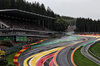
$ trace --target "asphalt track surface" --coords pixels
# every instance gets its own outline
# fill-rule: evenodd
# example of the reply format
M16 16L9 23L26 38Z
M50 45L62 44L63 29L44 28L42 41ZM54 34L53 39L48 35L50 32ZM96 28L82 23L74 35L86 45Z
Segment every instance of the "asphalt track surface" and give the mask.
M35 57L34 55L31 56L34 56L29 62L29 65L32 66L37 66L39 60L45 56L49 54L58 50L62 48L63 47L60 47L56 48L46 51L39 53L35 54ZM28 65L26 63L25 61L24 65ZM24 60L26 61L28 59ZM34 63L33 64L33 62L34 62ZM43 63L42 62L42 64L43 64Z
M83 47L82 46L81 52L83 55L92 61L99 65L100 65L100 60L97 59L92 56L88 53L88 48L94 43L89 43L91 44L88 44Z
M71 50L72 47L76 48L85 44L88 42L90 42L96 40L96 38L88 38L88 40L84 42L73 45L65 48L59 52L56 58L56 61L59 66L74 66L72 63L71 59L71 55L73 51L74 50Z
M80 40L70 41L65 42L61 43L59 43L51 45L46 45L41 47L40 45L40 47L36 47L29 50L25 52L19 56L18 61L21 66L25 66L22 64L24 64L24 60L29 57L35 54L45 51L49 50L62 46L68 45L73 43L78 42L84 40L82 39L86 37L80 37L81 39ZM77 47L85 44L92 41L96 40L96 38L94 38L88 37L88 40L82 43L78 43L74 45L68 46L70 47L67 47L60 51L56 58L56 61L59 66L73 66L72 62L71 61L71 55L73 51L74 50L71 50L72 47L77 48ZM44 62L44 66L50 66L50 62L52 64L53 63L52 60L53 57L51 57ZM63 37L62 38L57 40L51 40L46 42L49 42L61 40L64 40L66 38L67 39L69 38ZM30 66L29 63L29 61L33 58L30 58L27 62L28 66ZM47 56L50 55L49 53Z
M67 45L78 41L66 41L68 42L59 43L51 45L44 46L40 47L33 48L25 52L19 56L18 61L20 65L25 66L23 64L25 59L35 54L48 50L62 46ZM64 38L69 39L65 37L62 37L62 38L57 40L61 40L62 39L62 40L66 39ZM56 40L50 40L50 42L53 41L58 41ZM29 64L29 61L32 59L30 58L27 63ZM77 40L79 41L83 40L81 39L82 40ZM48 42L49 42L49 41L48 40Z

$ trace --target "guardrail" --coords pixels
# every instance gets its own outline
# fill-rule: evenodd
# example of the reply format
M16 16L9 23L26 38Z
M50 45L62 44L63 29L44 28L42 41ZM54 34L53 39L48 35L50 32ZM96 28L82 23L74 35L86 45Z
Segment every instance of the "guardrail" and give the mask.
M98 41L96 42L89 47L89 53L95 57L96 58L100 60L100 57L96 56L95 54L91 49L91 47L95 45L95 44L100 42L100 41Z
M76 32L73 34L100 34L100 32Z

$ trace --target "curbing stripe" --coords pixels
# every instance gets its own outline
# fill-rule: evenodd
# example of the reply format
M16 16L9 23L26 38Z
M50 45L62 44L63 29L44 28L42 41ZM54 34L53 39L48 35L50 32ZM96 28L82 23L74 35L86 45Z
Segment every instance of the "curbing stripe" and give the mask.
M51 53L53 54L47 54L47 57L45 54L42 58L38 59L38 61L36 62L36 66L44 66L44 64L46 61L47 60L55 55L55 53Z
M18 58L21 53L29 48L31 47L27 47L26 49L25 47L23 51L21 50L14 56L13 60L14 64L20 66L18 62Z
M26 47L22 49L18 52L16 54L13 59L14 64L18 66L20 66L20 64L18 62L18 58L22 52L23 52L29 48L31 47ZM42 42L48 39L44 39L39 41L38 42L26 45L27 46L37 44Z
M71 62L72 62L74 66L77 66L74 62L73 58L75 51L79 48L81 47L78 47L72 52L71 57Z

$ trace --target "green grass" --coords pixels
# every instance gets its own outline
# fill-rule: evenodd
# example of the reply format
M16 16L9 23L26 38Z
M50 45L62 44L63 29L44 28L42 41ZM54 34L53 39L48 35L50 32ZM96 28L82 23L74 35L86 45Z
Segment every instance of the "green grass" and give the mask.
M82 55L80 51L82 47L81 47L75 51L74 56L73 58L76 65L79 66L100 66L98 65L84 56Z
M65 35L68 36L72 36L70 35Z
M8 62L8 64L12 64L14 66L13 59L13 58L17 52L16 52L14 53L13 53L7 56L6 59Z
M100 43L96 43L95 45L91 47L91 49L96 56L100 57Z

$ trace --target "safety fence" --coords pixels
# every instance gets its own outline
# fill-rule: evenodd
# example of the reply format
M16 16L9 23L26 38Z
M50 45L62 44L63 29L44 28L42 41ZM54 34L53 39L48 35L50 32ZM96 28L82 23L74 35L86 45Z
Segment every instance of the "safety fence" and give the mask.
M22 44L22 43L18 45L16 45L5 50L5 54L6 56L14 52L17 52L23 48L27 47L31 47L32 46L40 43L46 39L44 39L40 41L33 43L35 42L27 42L26 44Z
M6 56L14 52L21 50L23 45L21 44L14 46L5 50L5 54Z

